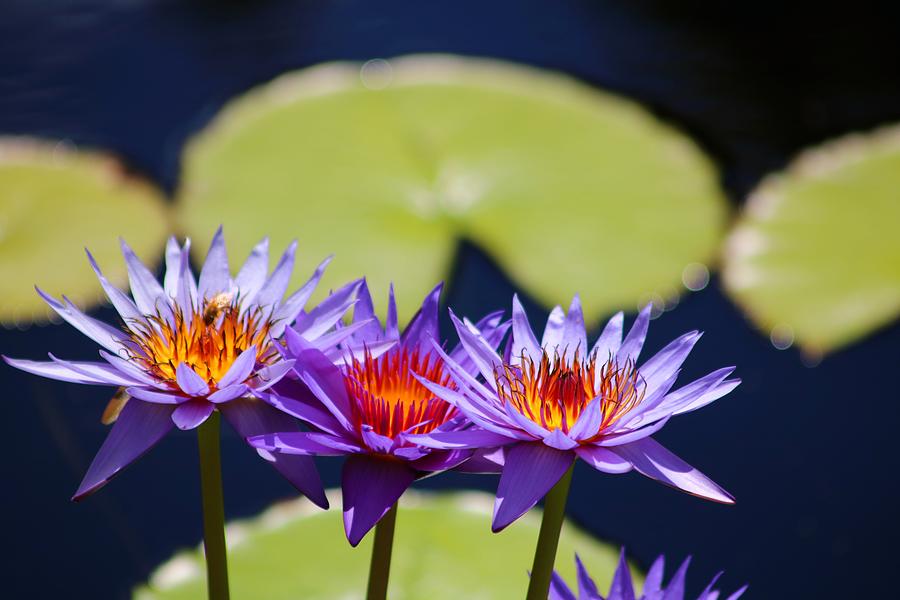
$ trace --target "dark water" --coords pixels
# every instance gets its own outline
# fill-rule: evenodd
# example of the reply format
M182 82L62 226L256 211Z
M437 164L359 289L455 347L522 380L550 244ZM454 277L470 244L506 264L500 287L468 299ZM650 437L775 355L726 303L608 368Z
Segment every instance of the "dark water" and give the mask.
M636 99L695 136L720 164L723 183L735 202L766 173L783 165L798 149L832 136L900 119L898 15L860 3L789 10L776 3L728 3L729 10L666 2L364 2L355 0L284 2L2 1L0 16L0 132L44 135L116 151L134 167L171 189L178 177L177 159L182 143L234 95L285 71L329 60L386 57L415 52L449 52L502 58L559 70ZM623 543L645 565L660 551L676 559L694 553L691 586L696 592L713 572L724 567L726 589L749 580L752 598L895 598L899 454L895 443L900 401L894 383L900 329L896 325L807 369L794 351L779 352L751 328L713 281L706 290L684 298L679 308L653 323L648 344L655 349L686 329L707 330L683 375L696 376L722 364L737 364L744 383L735 393L705 411L677 419L657 437L737 495L736 507L711 505L674 492L635 475L612 477L579 469L569 515L595 533ZM173 435L102 492L79 506L67 502L106 430L97 422L98 407L108 391L44 381L0 366L4 402L0 512L6 556L0 569L3 598L120 598L157 563L200 537L195 439L190 435ZM223 442L228 516L249 516L292 491L232 435ZM513 287L482 254L463 244L448 299L461 313L476 314L508 302ZM49 349L73 358L94 356L95 348L67 326L0 332L0 352L36 358ZM493 479L449 476L428 480L428 487L495 487ZM322 468L327 484L337 484L338 465L329 461Z

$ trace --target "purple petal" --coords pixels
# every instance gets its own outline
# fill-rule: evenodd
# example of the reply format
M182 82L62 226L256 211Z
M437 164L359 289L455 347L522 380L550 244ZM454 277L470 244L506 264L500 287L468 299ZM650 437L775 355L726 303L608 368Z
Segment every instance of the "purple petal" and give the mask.
M544 444L552 448L563 451L570 450L578 446L578 443L573 440L560 429L555 429L543 439Z
M560 575L555 570L552 575L548 598L548 600L579 600L568 587ZM588 600L583 598L580 600Z
M702 335L699 331L693 331L683 335L671 342L642 365L639 372L646 384L647 394L651 393L659 385L680 369L684 361Z
M172 405L185 403L191 399L184 396L177 392L159 392L140 387L129 387L125 389L128 395L146 402L157 404L163 404Z
M157 443L173 426L171 418L173 408L140 402L127 402L94 459L72 500L78 501L105 485L113 476L136 460Z
M248 443L255 448L271 452L293 455L314 456L338 456L359 453L362 449L354 444L321 433L292 431L287 431L251 436L247 438Z
M731 379L723 382L694 400L683 405L676 410L673 414L682 414L696 410L705 406L729 393L741 383L741 379Z
M234 285L238 290L239 297L243 300L241 304L252 305L254 298L265 281L268 270L269 254L269 239L266 237L254 246L245 262L235 277Z
M296 320L293 329L307 340L314 340L324 334L336 324L356 301L355 295L363 280L356 280L340 288L307 313L299 316Z
M244 384L236 384L221 388L207 397L208 401L214 404L222 404L227 403L235 399L248 394L249 390L248 386Z
M166 294L170 297L176 297L178 287L179 267L181 260L181 248L174 236L170 236L167 241L165 252L165 261L166 267L163 286Z
M609 600L635 600L635 595L633 587L632 579L628 565L625 558L625 552L623 548L620 554L619 564L614 574L609 595Z
M579 447L575 451L579 458L583 460L592 467L602 472L617 474L625 473L631 471L633 467L632 464L615 453L611 450L594 445L587 444Z
M661 600L680 600L684 598L687 571L691 561L691 557L687 557L682 563L669 582L664 594Z
M644 344L649 326L652 303L648 303L640 312L626 337L616 355L616 359L619 365L623 366L630 361L632 365L636 363Z
M231 290L232 284L228 262L222 226L220 225L215 234L212 241L200 273L198 285L199 299L208 300L220 293Z
M430 452L423 457L410 464L412 468L419 472L440 472L459 467L463 463L468 461L473 454L470 450L456 450L454 451L434 451Z
M246 398L227 403L220 407L222 414L239 435L244 438L270 433L296 431L298 427L294 419L258 399ZM261 456L266 460L299 491L320 507L328 509L328 502L315 464L311 457L261 451Z
M11 358L3 356L3 360L12 367L40 376L61 381L84 384L121 386L126 385L133 385L133 383L123 383L111 381L117 374L116 370L100 363L80 363L84 365L89 364L98 369L109 369L109 375L104 377L88 375L80 369L74 368L72 363L67 363L63 361L35 361ZM121 382L127 381L123 376Z
M562 341L563 330L566 318L564 311L560 306L555 306L548 317L541 343L542 348L546 351L552 354Z
M279 307L276 314L278 321L272 329L272 334L275 338L280 336L284 326L292 324L302 310L320 281L326 268L333 258L333 256L328 256L320 263L310 278L304 285L285 300Z
M640 422L648 422L668 414L679 414L683 412L689 412L689 408L714 390L734 371L734 367L727 367L710 373L666 395L662 401L654 408L643 414L640 418ZM707 404L721 396L716 396L700 406ZM732 385L726 392L734 389ZM629 424L634 420L629 417Z
M744 585L732 594L728 596L727 600L738 600L746 591L749 587L749 585Z
M455 449L473 449L490 448L508 444L518 440L509 437L502 434L481 429L466 429L468 430L454 431L434 432L427 434L406 436L408 440L414 443L431 448L448 450Z
M385 326L385 337L388 339L398 340L400 336L399 332L397 307L393 283L391 283L389 287L388 298L388 305Z
M538 343L523 307L517 295L514 294L512 308L512 345L510 350L512 359L521 359L523 354L533 360L538 360L542 353L541 347Z
M654 440L648 437L626 445L613 447L612 451L632 463L636 470L646 476L699 497L722 503L731 504L735 502L733 497L700 472L686 463Z
M204 399L192 399L179 405L172 414L172 420L179 429L184 430L190 430L195 428L202 424L213 412L215 405Z
M587 571L579 557L576 553L575 559L576 561L577 577L579 592L579 596L583 598L590 598L592 597L599 598L599 593L595 583Z
M351 412L349 400L341 371L322 353L297 334L289 327L285 332L285 339L296 360L294 367L301 380L308 386L310 390L332 414L344 428L348 430L353 429L347 417Z
M150 375L145 371L137 366L131 361L109 353L103 350L99 350L100 356L106 360L109 364L120 372L133 379L147 385L164 389L164 385L156 378Z
M365 323L364 327L359 330L360 337L365 340L377 340L381 338L382 334L380 323L374 309L374 304L367 283L364 278L357 292L357 303L354 307L353 324Z
M463 473L484 474L501 474L505 461L505 447L500 447L484 450L477 450L470 459L459 465L455 470Z
M144 323L144 315L140 313L132 300L123 292L111 284L103 274L91 253L86 248L85 250L90 264L100 282L103 289L113 306L125 323L130 326L136 322Z
M603 414L601 405L602 401L602 397L598 397L589 402L584 409L576 422L569 430L569 437L574 440L583 440L594 436L598 431L603 419Z
M362 438L366 447L376 453L383 454L389 454L394 443L392 439L383 435L376 433L370 425L363 425L361 429Z
M574 355L576 351L583 357L587 351L587 342L585 324L579 295L575 294L572 301L564 322L561 344L565 350L565 357L570 360Z
M592 348L591 353L596 356L599 361L605 361L615 356L621 346L624 318L623 312L618 312L609 320Z
M279 410L300 419L316 429L337 435L345 430L340 424L303 383L298 380L287 378L281 381L273 393L267 393L257 394L257 397Z
M201 377L186 363L182 362L176 368L176 380L182 391L191 396L204 396L209 393L209 387L206 381Z
M665 559L661 554L654 562L648 572L644 583L643 594L646 600L661 600L661 595L663 591L663 580L665 565Z
M258 293L254 301L257 306L271 309L274 315L274 309L280 302L284 296L293 270L297 243L295 239L289 245L270 276L265 282Z
M613 447L631 443L647 437L654 434L664 427L670 417L666 417L654 423L639 429L609 435L605 435L598 441L597 445L603 447Z
M162 287L151 272L140 260L124 240L120 238L120 246L126 262L131 292L139 311L145 315L151 315L170 307L170 302Z
M469 325L460 321L451 310L450 316L461 341L471 359L479 369L489 386L495 387L494 369L501 367L502 361L496 352L479 333L473 332Z
M492 523L492 531L499 532L534 506L556 484L571 465L575 457L574 453L555 450L537 441L537 443L520 443L508 448L505 454L505 463L498 487Z
M294 367L295 360L287 360L264 367L258 370L252 379L248 383L254 391L261 392L269 388L277 383Z
M47 294L42 289L35 287L36 291L59 316L82 333L105 348L115 353L123 349L130 342L123 332L100 321L86 315L67 299L62 303Z
M505 403L505 410L506 414L512 421L516 425L526 433L538 439L545 439L550 433L547 429L536 423L521 413L507 400Z
M252 345L245 350L235 359L227 372L218 382L218 387L223 388L244 382L250 375L256 363L257 349L256 345Z
M401 341L405 347L422 347L432 339L439 339L438 321L439 309L439 299L444 283L438 283L425 297L420 308L412 318L402 334Z
M362 455L353 455L348 458L344 465L342 479L344 524L347 537L351 545L355 548L365 535L388 511L415 479L414 471L400 462L380 459Z
M174 297L176 304L184 315L188 315L199 308L200 303L198 299L199 294L196 282L190 267L190 240L187 239L181 252L180 262L178 266L177 277L177 289Z
M713 588L720 578L724 572L720 571L713 578L703 590L697 600L717 600L719 596L718 591L714 591Z

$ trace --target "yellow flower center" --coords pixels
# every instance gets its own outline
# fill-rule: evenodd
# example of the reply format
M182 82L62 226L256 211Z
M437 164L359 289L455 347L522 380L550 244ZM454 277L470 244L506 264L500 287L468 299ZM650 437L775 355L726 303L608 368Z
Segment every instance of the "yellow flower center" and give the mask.
M630 362L620 367L613 358L599 365L594 354L584 361L576 353L570 365L557 353L552 358L545 352L537 365L530 357L523 355L520 366L506 365L496 369L494 374L500 401L505 405L507 401L523 416L549 430L559 429L567 433L593 399L600 398L601 422L596 431L599 432L640 403L643 398L643 387L634 364Z
M186 314L175 308L173 323L159 315L148 316L147 323L137 325L136 331L129 331L130 337L144 354L136 353L131 357L141 368L176 388L176 370L179 364L186 363L214 389L217 383L227 372L236 358L251 346L256 346L257 363L270 364L276 357L277 353L269 338L270 321L263 317L261 309L257 308L241 313L231 294L220 294L209 300L205 300L201 310Z
M412 373L445 387L455 387L449 375L445 374L442 360L427 353L421 354L418 349L409 351L405 348L394 348L376 359L366 352L362 360L355 359L348 367L345 376L345 384L352 403L354 424L360 429L364 425L371 426L376 433L392 438L405 431L417 434L428 433L455 416L456 412L453 406L438 398L415 378Z

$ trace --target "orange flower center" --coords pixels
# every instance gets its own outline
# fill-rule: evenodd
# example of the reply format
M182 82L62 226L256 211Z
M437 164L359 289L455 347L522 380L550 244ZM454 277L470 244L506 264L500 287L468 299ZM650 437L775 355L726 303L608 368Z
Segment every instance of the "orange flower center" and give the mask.
M505 365L496 369L494 374L500 399L505 406L506 400L523 416L549 430L559 429L567 433L593 399L600 397L601 422L597 429L598 433L641 402L643 398L643 387L636 368L630 361L620 368L613 357L598 367L595 355L583 361L576 352L571 364L567 364L557 352L552 359L545 351L539 364L535 364L531 358L523 355L520 366Z
M261 309L257 308L241 314L238 304L232 300L232 294L220 294L211 299L204 301L202 310L186 315L177 307L174 312L174 324L158 314L148 317L148 323L139 325L129 332L131 338L144 353L131 356L146 371L176 387L176 369L180 363L186 363L213 388L227 372L237 357L251 346L256 345L257 363L270 364L277 354L269 338L270 321L263 317Z
M359 431L365 425L371 426L374 432L392 439L404 431L416 434L428 433L446 422L456 414L455 407L438 398L414 377L413 373L442 386L456 388L444 369L443 361L429 353L421 354L417 348L411 352L404 348L396 348L377 358L366 352L362 360L354 359L347 369L345 376L345 384L353 406L353 420Z

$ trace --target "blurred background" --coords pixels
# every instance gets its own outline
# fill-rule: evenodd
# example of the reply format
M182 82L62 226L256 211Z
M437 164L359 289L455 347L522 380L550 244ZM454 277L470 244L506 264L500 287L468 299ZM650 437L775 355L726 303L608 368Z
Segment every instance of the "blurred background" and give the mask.
M233 265L261 235L272 234L274 251L299 237L302 276L327 253L337 254L328 286L366 273L380 295L393 277L407 316L434 281L447 280L446 304L473 318L508 303L519 292L536 327L552 305L582 292L590 325L651 300L655 308L646 355L688 329L707 332L682 371L685 380L733 363L744 384L706 410L674 420L657 438L738 497L734 508L705 503L636 476L604 477L579 464L567 513L582 529L626 549L640 567L664 552L672 563L693 554L690 589L695 595L720 568L727 591L749 581L751 598L891 597L899 495L895 428L900 408L893 375L900 339L900 142L900 87L895 8L858 5L791 10L777 3L729 3L728 8L660 2L452 2L87 0L37 3L5 0L0 30L0 353L19 357L93 359L96 347L68 326L50 325L31 288L36 283L112 319L80 250L88 245L114 280L125 283L115 240L124 235L146 261L158 266L166 234L191 235L202 256L217 224L224 223ZM68 501L107 430L98 420L111 391L41 380L1 365L5 417L0 457L5 489L0 506L8 556L1 568L4 597L126 598L161 562L200 539L196 444L191 434L172 435L104 490L77 506ZM238 437L227 431L223 443L228 518L250 517L293 492ZM496 479L449 474L417 484L420 489L495 489ZM339 463L319 463L327 486L339 484Z

